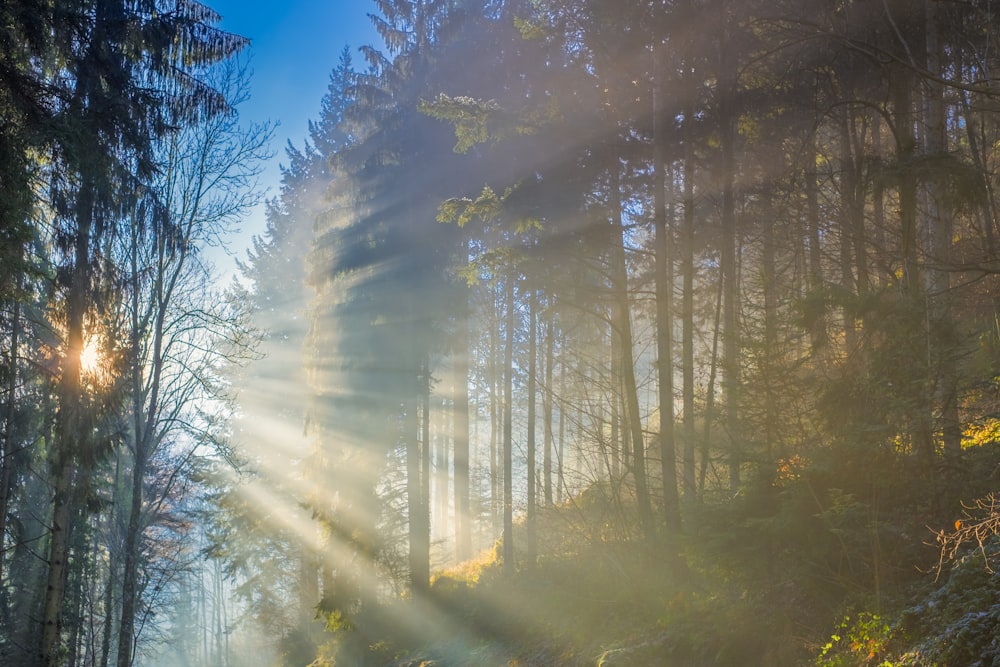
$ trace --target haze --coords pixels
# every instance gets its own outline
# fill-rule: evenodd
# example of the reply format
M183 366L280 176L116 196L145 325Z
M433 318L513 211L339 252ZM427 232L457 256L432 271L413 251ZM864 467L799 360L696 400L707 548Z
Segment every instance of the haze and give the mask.
M183 0L13 0L0 7L0 612L0 664L18 667L403 667L1000 664L997 479L1000 469L1000 300L998 9L989 1L821 0L399 0L281 5Z

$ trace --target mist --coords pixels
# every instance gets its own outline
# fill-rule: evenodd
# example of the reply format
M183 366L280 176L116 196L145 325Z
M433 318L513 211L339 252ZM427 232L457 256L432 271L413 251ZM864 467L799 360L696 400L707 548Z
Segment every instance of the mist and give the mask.
M988 2L517 0L480 3L380 0L367 8L377 40L340 51L305 135L274 151L276 121L257 122L248 39L222 29L222 16L200 3L56 3L56 10L26 0L0 12L11 47L0 56L0 280L0 663L13 666L288 667L984 664L1000 659L996 477L1000 469L997 155L1000 109L993 77L1000 29ZM251 238L238 231L258 216L264 226Z

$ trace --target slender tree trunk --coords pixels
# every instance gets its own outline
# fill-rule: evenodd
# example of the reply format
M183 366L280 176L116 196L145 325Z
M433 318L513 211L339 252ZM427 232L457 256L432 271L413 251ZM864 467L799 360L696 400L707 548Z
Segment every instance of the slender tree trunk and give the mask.
M442 396L436 401L439 408L434 422L436 426L430 435L431 441L434 445L434 453L433 476L435 486L434 495L435 512L431 517L430 524L436 539L444 539L448 538L449 514L449 499L448 495L449 487L450 456L448 435L450 431L447 421L452 412L447 405L446 398ZM435 411L431 408L432 417Z
M99 663L100 667L105 667L109 664L112 634L113 634L113 623L115 604L115 591L114 582L116 574L114 563L114 559L109 559L107 580L105 584L104 599L105 618L102 633Z
M513 352L515 341L515 294L514 283L516 279L513 267L508 267L505 292L506 296L506 343L504 353L503 437L503 571L506 577L510 577L514 572L513 516L512 485L512 444Z
M119 628L117 660L118 667L130 667L135 641L135 620L137 597L137 586L140 544L142 531L143 484L147 459L145 438L142 430L137 430L131 480L130 509L124 544L124 552L121 619ZM136 421L142 422L142 412L136 412Z
M660 421L659 432L665 527L668 535L681 532L681 521L677 480L676 447L674 432L673 302L673 286L672 228L668 219L665 199L667 183L665 152L665 127L666 113L657 110L657 136L654 148L654 178L655 276L656 293L655 302L657 329L657 361L658 395Z
M542 397L543 425L543 489L545 506L553 505L553 492L552 485L554 436L553 431L553 387L554 341L555 335L551 299L545 319L546 323L544 381Z
M66 607L73 612L68 619L68 635L67 639L68 655L65 661L66 667L76 667L79 659L83 621L86 612L83 592L86 588L91 559L83 553L85 549L80 540L80 532L86 531L76 531L74 536L76 543L71 547L72 551L80 556L78 566L70 571L70 576L67 587ZM84 525L87 520L82 512L76 522L78 526Z
M872 215L873 239L876 248L881 250L886 248L885 232L886 228L884 193L884 187L878 178L874 180L872 195L873 200ZM882 146L883 120L881 115L873 110L871 114L872 136L872 148L873 158L878 161L884 161ZM880 265L875 283L879 288L884 288L887 284L888 272Z
M917 179L913 164L916 153L916 142L912 104L913 77L910 68L904 65L897 65L889 79L890 96L892 103L896 152L900 175L898 189L902 271L902 290L908 302L908 307L922 313L926 307L918 256L919 245L917 222ZM927 463L932 460L934 449L930 410L930 401L923 387L915 387L917 405L912 416L914 422L911 431L915 454ZM929 372L926 358L914 359L922 368L924 374ZM921 336L921 332L909 331L909 336ZM926 342L927 332L923 332L922 340Z
M21 323L20 302L15 294L12 309L11 319L10 348L7 359L8 367L7 384L5 388L6 400L4 419L3 448L0 454L0 582L7 581L5 558L4 539L7 533L7 520L11 487L12 471L15 461L13 457L17 433L15 421L16 414L15 403L17 396L16 388L20 377L18 372ZM6 586L0 592L0 622L11 628Z
M495 296L496 288L491 286L492 319L489 334L489 358L487 362L488 378L490 429L489 452L490 510L491 523L494 536L502 526L501 498L500 487L501 480L499 447L501 435L501 409L499 397L501 377L497 364L497 359L499 352L498 332L500 325L499 305Z
M431 397L431 374L429 353L424 349L421 364L421 414L422 418L420 439L421 445L420 472L420 516L419 549L420 583L422 589L428 587L430 582L430 556L431 514L430 494L431 484Z
M769 466L774 460L774 443L780 432L777 415L777 398L775 394L775 375L778 371L777 312L778 305L775 236L775 216L770 203L772 193L768 192L764 196L767 201L762 222L763 234L762 263L764 307L764 348L762 356L762 365L764 396L764 434L766 460Z
M456 557L459 562L465 561L472 556L472 517L470 499L470 437L469 414L470 407L469 388L469 361L470 351L468 290L462 292L462 306L457 325L458 340L456 346L457 352L455 360L455 381L456 385L453 422L454 426L454 492L456 539Z
M929 302L932 344L935 349L934 357L937 365L937 399L945 452L952 457L961 452L961 428L958 410L958 375L955 365L955 353L945 341L944 329L950 326L950 300L953 223L952 217L945 204L945 185L936 173L927 186L927 204L925 214L929 247L928 251L927 290ZM948 152L944 93L942 84L932 79L924 81L927 117L926 124L925 153L931 158L945 156ZM937 1L924 0L927 67L932 76L943 76L943 54L938 32Z
M90 183L83 183L77 197L77 227L74 242L74 264L66 302L67 317L66 330L66 343L58 389L59 403L56 440L50 458L53 474L53 507L41 644L39 662L46 667L64 667L61 641L63 605L65 594L71 529L71 518L75 516L75 498L86 491L76 481L77 458L87 446L82 425L83 400L81 378L81 355L84 344L84 319L87 307L91 274L90 249L93 215L93 191Z
M682 240L682 358L681 362L682 370L683 434L684 440L683 470L684 498L693 501L697 496L695 476L695 451L696 447L695 422L694 326L694 289L695 267L694 256L695 212L694 182L695 174L694 143L694 77L689 75L686 79L689 98L684 111L683 229Z
M556 503L562 503L566 487L564 459L565 461L565 444L566 426L565 403L561 403L559 411L558 436L558 440L556 452ZM559 396L564 398L566 395L566 368L565 364L560 364L560 370L559 379L560 385Z
M409 517L409 559L411 591L415 594L423 593L429 585L429 545L430 535L429 516L430 510L428 493L429 487L429 425L428 421L430 382L426 358L421 357L417 365L416 394L411 406L412 416L406 419L408 426L406 430L407 446L407 494Z
M121 622L119 628L117 660L117 667L130 667L133 661L133 653L136 639L135 620L138 592L137 588L143 527L144 484L148 462L154 442L157 420L160 408L160 382L164 361L164 337L170 288L167 268L170 261L167 241L157 225L153 236L157 257L150 307L152 314L151 330L146 329L145 319L140 310L139 290L142 269L138 257L140 242L137 226L133 225L130 259L132 289L131 294L131 380L133 432L133 459L129 516L124 539ZM152 336L151 355L144 366L141 350L146 335Z
M805 170L806 222L808 241L807 288L810 299L815 308L810 323L811 346L814 351L824 348L827 342L827 334L825 307L825 300L822 295L823 285L821 242L821 231L818 178L816 166L820 157L816 132L812 131L809 136Z
M610 418L611 480L616 484L622 476L622 468L628 466L629 457L625 454L627 438L623 436L621 421L624 403L621 390L623 386L622 375L622 360L621 355L622 349L621 334L617 327L612 325L610 351L610 385L613 389L610 402Z
M721 335L721 322L723 306L723 298L724 284L720 274L718 285L713 331L709 378L706 390L706 400L703 425L701 464L699 479L699 495L704 496L706 476L711 457L710 449L712 426L715 410L715 391L719 362L718 348Z
M633 449L632 462L632 471L635 482L640 527L644 536L648 538L653 536L653 521L645 461L645 444L640 413L633 358L631 320L628 291L628 280L625 253L625 231L622 217L620 171L616 158L611 168L611 202L613 221L612 293L614 297L613 312L614 327L618 330L621 348L622 388L625 401L625 425L631 436Z
M740 339L738 319L739 285L737 271L737 238L735 204L735 131L736 111L734 107L736 88L735 71L725 18L727 2L723 2L723 10L720 17L722 24L720 106L722 211L721 216L722 237L720 257L723 285L723 389L725 397L726 428L729 441L729 489L734 493L740 488L743 457L740 421Z
M859 281L856 280L854 269L852 212L856 186L855 181L856 177L848 117L851 112L849 107L842 107L838 120L840 143L840 213L839 217L840 229L840 264L842 289L849 294L857 294ZM844 341L848 354L852 354L857 348L858 334L853 309L843 308Z
M528 335L529 349L527 391L527 433L526 437L527 455L527 500L526 523L526 565L531 568L535 563L537 551L537 511L536 488L536 443L535 439L536 423L537 383L537 319L538 301L537 290L531 289L529 296L529 314Z

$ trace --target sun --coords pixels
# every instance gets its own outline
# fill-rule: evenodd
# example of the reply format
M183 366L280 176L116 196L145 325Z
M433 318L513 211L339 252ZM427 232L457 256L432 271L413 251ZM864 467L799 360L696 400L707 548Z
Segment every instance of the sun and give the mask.
M98 342L96 338L89 338L81 351L80 360L81 372L89 374L94 373L100 368L101 358Z

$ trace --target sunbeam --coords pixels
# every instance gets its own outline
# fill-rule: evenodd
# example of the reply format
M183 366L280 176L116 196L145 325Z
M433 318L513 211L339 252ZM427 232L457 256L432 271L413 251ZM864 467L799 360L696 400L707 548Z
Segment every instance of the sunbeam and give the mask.
M289 667L669 667L684 665L1000 664L999 520L994 489L1000 469L1000 185L1000 25L992 1L830 0L376 0L368 13L351 3L13 0L0 4L0 616L0 666Z

